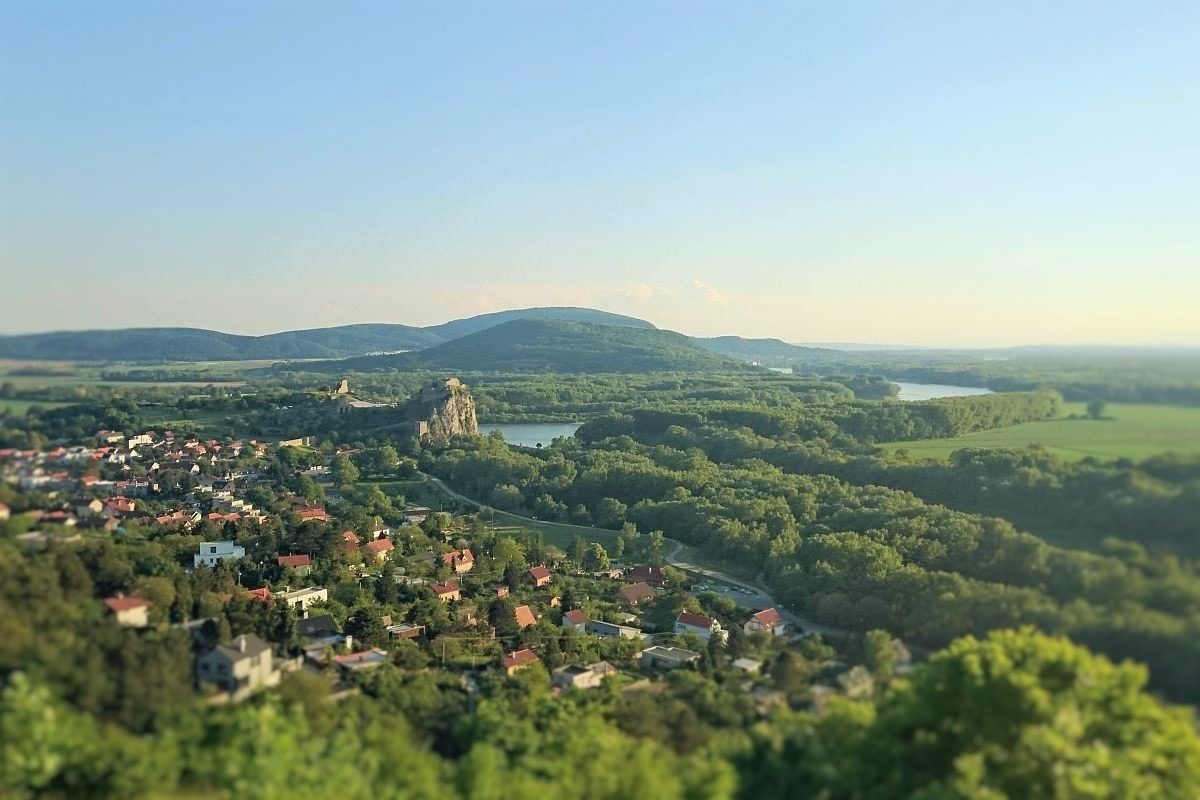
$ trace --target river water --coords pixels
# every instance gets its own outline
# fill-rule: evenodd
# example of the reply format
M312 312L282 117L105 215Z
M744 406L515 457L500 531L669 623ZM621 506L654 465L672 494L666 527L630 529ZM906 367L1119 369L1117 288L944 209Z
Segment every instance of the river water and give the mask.
M941 398L983 395L994 393L990 390L982 387L971 387L936 384L914 383L891 381L901 388L897 399L905 401L920 401Z
M508 444L527 447L548 446L554 438L572 436L579 427L580 423L546 423L542 424L481 424L480 431L484 434L499 430Z

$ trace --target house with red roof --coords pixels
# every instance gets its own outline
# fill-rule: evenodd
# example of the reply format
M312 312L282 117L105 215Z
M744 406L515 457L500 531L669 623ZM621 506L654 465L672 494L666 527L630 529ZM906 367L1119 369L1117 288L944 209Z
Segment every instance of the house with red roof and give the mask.
M323 507L305 507L296 510L297 515L299 516L302 522L316 521L317 522L329 522L331 518Z
M528 605L522 605L515 608L515 618L517 626L522 629L535 625L537 621L536 617Z
M768 632L774 635L783 635L786 631L786 626L779 612L774 608L768 608L753 614L743 627L744 632L748 634L760 632Z
M540 588L548 585L551 581L551 575L548 569L543 565L538 565L528 570L525 575L527 580L532 583L535 588Z
M141 628L149 626L148 612L152 603L144 598L135 596L119 596L104 599L104 604L117 623L123 627Z
M643 582L654 588L662 588L669 584L669 580L663 568L655 566L635 566L625 572L624 578L627 582L634 583Z
M273 601L273 595L271 591L268 587L262 587L256 589L248 590L249 595L263 602L269 603Z
M136 510L136 502L122 495L118 495L105 501L103 515L113 517L121 517L133 514Z
M563 613L561 620L561 624L563 628L574 629L582 632L587 622L587 617L582 609L572 609Z
M276 557L278 565L286 569L294 569L300 576L305 576L311 571L312 563L311 555L306 554L298 554L294 555L284 555Z
M617 599L631 606L636 606L641 603L653 599L656 595L655 591L645 582L640 582L631 584L619 588L616 594Z
M461 599L460 585L455 581L448 581L444 582L436 582L431 585L432 589L440 602L444 602L457 601Z
M387 559L395 548L391 540L387 539L380 539L368 543L364 548L369 555L376 561L382 561Z
M507 653L502 656L502 667L508 675L512 675L518 671L541 661L533 650L527 649L518 650Z
M457 575L461 575L469 572L474 568L474 557L472 552L468 547L461 550L456 550L446 553L441 556L442 563L452 568Z
M679 635L691 633L706 641L715 636L724 641L728 638L728 632L722 629L718 621L704 615L684 611L679 613L675 622L674 632Z

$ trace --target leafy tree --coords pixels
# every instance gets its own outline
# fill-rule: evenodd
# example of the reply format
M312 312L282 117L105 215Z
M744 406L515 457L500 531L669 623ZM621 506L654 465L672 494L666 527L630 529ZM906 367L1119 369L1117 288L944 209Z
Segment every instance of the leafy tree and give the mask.
M603 546L599 542L595 542L589 545L582 558L582 568L593 573L610 569L611 565L608 554Z
M568 550L568 557L577 565L583 565L587 551L588 546L586 541L581 535L575 535Z
M625 523L625 516L628 510L627 505L614 498L604 497L596 505L596 524L600 527L617 530Z
M1088 402L1086 407L1088 416L1092 419L1097 420L1103 418L1107 405L1106 401L1097 399Z
M894 672L896 664L896 658L891 635L881 630L871 630L865 634L863 641L864 659L864 664L877 680L885 681L891 678Z
M377 606L361 606L353 611L345 623L345 633L354 637L354 646L356 650L373 647L381 647L386 643L387 635L387 630L382 620L380 611Z
M331 470L331 477L334 483L340 487L344 487L353 484L358 481L360 474L358 469L350 458L343 456L335 457Z

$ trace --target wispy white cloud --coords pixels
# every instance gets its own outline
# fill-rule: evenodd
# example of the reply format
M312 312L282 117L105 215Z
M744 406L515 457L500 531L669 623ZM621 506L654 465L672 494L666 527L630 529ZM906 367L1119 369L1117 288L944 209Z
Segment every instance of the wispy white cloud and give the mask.
M705 301L708 305L721 306L727 306L730 302L730 298L719 290L712 284L696 279L693 283L695 289L702 293Z

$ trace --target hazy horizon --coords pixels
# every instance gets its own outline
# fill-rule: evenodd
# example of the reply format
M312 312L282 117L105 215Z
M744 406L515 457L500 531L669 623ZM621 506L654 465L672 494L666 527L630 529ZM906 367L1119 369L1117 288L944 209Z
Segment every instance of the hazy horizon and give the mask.
M0 8L0 265L6 301L0 333L168 326L253 334L377 321L420 326L507 308L570 305L628 314L683 333L927 347L1200 344L1200 155L1195 75L1200 74L1200 6L1187 3L1019 3L987 8L942 4L823 6L652 3L635 7L543 4L462 9L409 5L214 2L201 6L11 2Z

